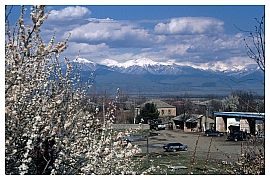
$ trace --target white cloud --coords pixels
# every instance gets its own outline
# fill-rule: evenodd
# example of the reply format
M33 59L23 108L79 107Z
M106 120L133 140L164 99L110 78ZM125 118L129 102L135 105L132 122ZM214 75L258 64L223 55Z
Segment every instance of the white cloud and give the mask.
M169 55L182 55L187 54L187 50L192 47L190 44L178 44L174 45L172 44L167 46L166 45L166 50Z
M68 47L64 53L65 56L71 59L73 58L73 59L77 57L75 56L78 56L93 60L94 62L98 62L99 59L102 58L107 55L110 51L109 47L104 43L99 44L95 45L85 43L81 43L69 42L68 45Z
M248 57L241 57L235 56L237 57L231 57L223 61L226 64L232 69L235 71L238 70L244 69L251 65L253 65L257 64Z
M87 24L80 27L74 28L74 29L70 31L71 35L71 40L77 39L76 40L96 41L106 41L112 39L110 40L122 39L129 33L135 33L133 32L137 30L131 31L134 30L130 27L121 26L121 24L112 22L107 23L99 22L91 22Z
M82 18L87 16L91 14L91 12L88 8L80 6L70 6L60 10L54 10L50 11L50 13L48 19L50 21L60 21L76 19Z
M72 54L76 53L75 54L79 52L83 54L99 52L101 51L108 50L109 48L105 43L97 44L98 45L93 45L85 43L79 43L71 42L70 41L69 46L67 50L68 53Z
M213 50L231 49L240 49L244 47L245 47L243 39L244 39L244 37L239 35L240 34L235 34L237 35L224 35L220 37L215 40L213 40Z
M146 46L150 44L157 43L164 41L164 36L154 35L150 34L148 30L138 27L132 24L127 24L112 20L108 19L108 21L98 21L90 22L84 25L75 28L70 31L71 35L71 40L78 42L97 43L104 42L113 46L126 46L130 47L139 46ZM65 36L68 34L66 32Z
M126 60L134 59L134 55L136 55L132 52L123 53L125 52L123 52L119 49L109 49L111 50L108 57L106 59L114 60L121 63L128 61Z
M118 66L119 62L115 60L111 59L106 59L104 60L103 60L99 63L107 66Z
M219 59L226 59L233 56L242 56L246 55L245 46L243 42L243 38L239 35L233 35L219 34L217 35L179 35L170 35L168 36L174 39L166 42L168 43L164 47L163 53L168 56L172 58L185 59L189 59L192 61L200 63L208 61L215 61Z
M169 21L171 22L165 23L158 23L155 27L155 32L162 34L196 34L213 33L222 32L223 28L224 22L221 21L213 18L207 17L181 17L179 18L174 18Z
M215 18L205 17L182 17L174 18L166 22L157 20L155 23L160 22L152 29L144 23L138 23L138 21L122 20L117 20L109 18L102 19L88 16L92 13L88 8L80 6L70 6L60 10L52 10L43 32L45 37L51 37L53 32L56 32L56 37L62 40L68 37L69 32L71 32L69 47L66 51L67 55L74 57L79 53L83 57L90 59L97 63L101 62L109 64L121 63L124 67L126 61L147 58L152 59L155 61L170 64L175 62L184 65L188 65L202 69L207 69L211 67L214 69L221 69L225 70L229 68L239 69L245 67L241 64L247 64L247 62L238 57L243 57L246 53L243 41L243 35L240 33L232 35L226 34L223 31L224 22ZM235 60L229 61L231 57L237 57Z

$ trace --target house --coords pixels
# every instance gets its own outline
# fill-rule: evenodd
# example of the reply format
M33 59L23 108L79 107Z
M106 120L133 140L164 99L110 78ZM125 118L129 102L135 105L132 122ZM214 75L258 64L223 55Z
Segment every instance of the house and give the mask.
M205 130L214 128L214 119L204 116L205 115L192 114L184 115L186 114L182 114L173 118L172 119L177 128L184 131L185 132L204 132Z
M211 117L203 115L201 115L200 117L199 115L198 121L199 119L199 123L198 125L199 131L204 132L206 130L210 129L214 129L215 125L215 120Z
M160 100L153 99L153 100L146 101L146 102L140 105L135 108L136 115L137 117L140 113L140 109L144 107L146 103L151 103L155 104L156 107L159 112L159 117L164 119L174 117L176 116L176 107L169 104Z
M229 132L229 126L239 126L241 131L245 131L250 134L255 135L264 132L265 114L263 113L242 112L241 112L214 112L215 122L215 129L221 132Z
M198 120L198 116L196 115L192 115L182 114L173 118L172 119L177 129L183 130L185 132L190 132L197 131Z

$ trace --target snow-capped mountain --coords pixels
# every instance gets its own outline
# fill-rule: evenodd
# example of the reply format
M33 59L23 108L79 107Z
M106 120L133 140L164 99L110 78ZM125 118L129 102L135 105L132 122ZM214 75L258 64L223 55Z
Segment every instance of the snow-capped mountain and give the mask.
M109 67L113 70L119 72L129 74L138 74L136 75L143 74L164 75L175 75L184 73L183 69L185 68L189 68L191 67L176 64L176 63L168 61L169 62L157 62L150 59L144 58L140 58L142 59L131 60L121 63L118 62L114 60L107 59L103 61L102 60L102 64Z
M76 63L87 64L95 64L95 63L91 61L84 58L77 58L72 61Z
M77 58L72 61L73 64L80 64L83 71L95 71L97 67L97 64L94 62L84 58Z
M114 60L108 59L103 60L100 64L94 62L84 58L78 58L73 60L73 63L82 65L83 70L90 70L94 71L101 68L104 69L104 68L113 71L126 74L143 75L147 74L158 75L180 75L193 73L198 72L218 73L218 74L222 73L231 76L245 76L251 73L253 73L259 70L256 64L240 65L231 65L221 62L207 63L199 65L187 63L176 63L173 61L161 62L157 62L150 59L144 58L134 60L130 60L125 62L118 62Z
M145 58L141 58L143 59L129 60L128 61L121 63L122 62L118 62L114 60L108 59L104 59L106 60L102 61L102 64L105 65L112 67L117 67L128 68L134 66L145 67L155 65L162 64L157 62L156 62L150 59Z
M228 75L235 76L244 76L248 74L253 73L259 70L256 64L241 65L227 64L219 61L215 62L202 64L198 65L199 64L183 63L176 63L173 61L161 62L157 62L150 59L144 58L133 60L129 60L125 62L117 62L116 60L108 59L103 60L100 64L94 62L84 58L78 58L74 60L73 59L73 63L81 64L84 68L89 68L89 70L95 70L101 68L126 74L130 74L143 75L147 74L160 75L177 75L186 74L192 71L200 72L221 73Z
M256 65L248 65L241 68L240 66L230 67L219 62L214 65L204 65L204 66L184 64L178 64L172 61L164 62L157 62L150 59L144 59L131 60L121 63L114 60L110 60L108 59L99 64L83 58L79 58L73 61L74 64L79 64L82 68L82 77L86 80L93 71L95 75L96 89L98 91L114 92L115 88L120 88L131 93L139 91L143 93L160 93L160 92L172 94L178 94L184 91L185 92L201 94L209 93L210 94L226 94L233 90L240 90L244 89L250 91L254 91L262 94L264 90L262 85L264 80L264 74L259 70L258 70Z
M157 62L150 59L144 58L140 58L142 59L131 60L124 62L118 62L114 60L108 59L101 62L104 66L108 66L113 70L123 73L134 74L145 74L166 75L170 75L185 74L187 70L206 71L217 73L221 73L232 74L238 75L244 73L252 72L257 70L257 66L254 64L240 65L236 63L234 64L230 64L219 61L210 63L196 64L192 64L187 62L183 63L177 63L173 61L161 62Z
M147 65L143 66L135 65L127 67L117 67L119 66L110 67L111 69L122 73L131 74L146 74L163 75L174 75L181 74L183 70L181 69L183 68L182 66L172 65L166 65L156 64L154 65Z

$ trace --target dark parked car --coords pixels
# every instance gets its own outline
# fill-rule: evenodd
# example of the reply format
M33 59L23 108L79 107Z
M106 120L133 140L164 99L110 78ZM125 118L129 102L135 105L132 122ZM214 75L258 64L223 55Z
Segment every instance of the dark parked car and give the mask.
M223 133L212 129L209 129L205 131L205 135L208 136L223 136L224 134Z
M164 144L163 149L165 149L165 151L174 151L172 152L179 151L187 151L188 147L187 145L180 143L169 143L165 145Z
M245 132L241 131L237 131L229 133L228 138L227 136L227 140L237 141L241 141L246 140L250 138L250 135Z
M228 127L228 128L230 132L227 137L227 140L237 141L241 141L246 140L250 138L250 134L249 134L246 132L240 130L240 126L234 126L232 125Z

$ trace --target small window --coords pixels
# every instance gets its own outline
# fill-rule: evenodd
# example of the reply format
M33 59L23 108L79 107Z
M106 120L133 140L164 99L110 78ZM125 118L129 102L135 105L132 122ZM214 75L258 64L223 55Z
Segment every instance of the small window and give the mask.
M168 110L168 114L171 114L171 110Z
M161 114L164 115L164 110L161 110Z

